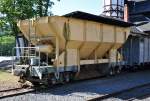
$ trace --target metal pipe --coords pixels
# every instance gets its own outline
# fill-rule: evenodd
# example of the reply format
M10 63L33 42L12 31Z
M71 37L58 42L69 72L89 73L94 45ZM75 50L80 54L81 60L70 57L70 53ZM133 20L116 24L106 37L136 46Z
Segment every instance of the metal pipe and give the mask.
M77 72L75 76L75 77L79 77L78 76L80 72L80 49L77 49L77 65L78 69L77 67Z
M94 53L95 63L98 64L97 54L96 50Z
M59 79L59 69L58 71L59 65L59 39L60 38L56 37L56 58L55 56L56 60L55 58L56 62L56 79Z
M47 56L46 62L47 60L47 64L48 64L48 60L49 62L48 57L48 52L46 56Z

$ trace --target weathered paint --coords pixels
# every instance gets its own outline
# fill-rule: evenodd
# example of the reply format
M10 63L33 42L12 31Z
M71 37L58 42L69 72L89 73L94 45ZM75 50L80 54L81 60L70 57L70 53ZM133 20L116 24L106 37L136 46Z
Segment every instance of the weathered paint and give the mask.
M43 40L48 40L51 42L49 43L44 43L45 46L45 44L49 44L55 48L56 59L57 61L56 63L57 67L62 66L70 66L75 65L79 67L80 65L80 60L95 60L102 59L105 55L105 58L110 59L109 56L109 52L112 50L116 50L121 47L124 42L125 42L127 38L130 33L130 28L128 27L120 27L101 23L90 21L77 19L73 18L69 18L57 16L53 16L51 17L46 17L38 18L37 20L33 20L29 21L29 20L20 21L18 24L19 27L22 32L27 39L31 39L31 42L36 45L38 44L42 45L44 44L40 41ZM116 61L116 54L112 60L112 61ZM30 23L31 24L31 28L29 28ZM66 54L68 55L66 57L65 53ZM117 53L112 53L115 54Z

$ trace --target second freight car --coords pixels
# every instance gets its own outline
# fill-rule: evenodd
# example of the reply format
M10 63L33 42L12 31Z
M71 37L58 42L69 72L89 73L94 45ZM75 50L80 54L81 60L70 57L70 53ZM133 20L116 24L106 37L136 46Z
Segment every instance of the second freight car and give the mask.
M134 30L132 31L131 32L131 33L127 40L124 44L121 50L122 50L122 52L124 63L124 67L125 65L127 69L128 68L132 67L132 69L133 69L145 66L150 64L150 37L149 35L138 30L139 29L135 27L131 28Z

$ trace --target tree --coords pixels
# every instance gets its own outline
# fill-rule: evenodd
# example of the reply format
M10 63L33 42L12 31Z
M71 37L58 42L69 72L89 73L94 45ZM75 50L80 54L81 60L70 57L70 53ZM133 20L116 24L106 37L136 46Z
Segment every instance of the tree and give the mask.
M35 5L36 9L35 9L37 16L41 16L39 17L44 16L52 15L52 12L50 10L52 6L53 4L54 6L54 2L53 2L49 0L35 0Z
M12 32L15 36L19 47L20 45L18 38L18 34L20 33L20 31L17 26L17 21L20 20L32 18L37 16L40 17L45 16L52 15L52 12L50 10L51 8L54 4L55 3L50 0L1 0L0 5L0 13L6 16L3 18L1 18L0 25L1 27L7 25L9 25ZM1 23L4 22L6 23Z

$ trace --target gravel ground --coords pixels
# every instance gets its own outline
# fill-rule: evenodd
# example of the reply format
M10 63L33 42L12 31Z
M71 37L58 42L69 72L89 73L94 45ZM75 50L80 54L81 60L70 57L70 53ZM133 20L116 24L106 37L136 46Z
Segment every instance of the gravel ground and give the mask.
M112 101L112 99L115 99L115 101L120 101L124 100L124 101L128 100L132 100L131 99L135 101L141 100L139 101L144 100L148 99L146 98L144 98L148 95L149 97L150 93L150 85L148 85L143 87L137 88L128 92L125 92L115 96L113 98L109 98L102 101Z
M21 86L17 83L7 82L0 82L0 91L3 90L11 89L20 87Z
M12 74L5 71L0 70L0 91L3 90L11 89L20 87L19 83L18 82L19 78L15 76L12 75Z
M18 77L16 77L11 74L4 71L4 70L11 71L10 69L12 68L12 62L11 57L0 57L0 90L3 90L15 88L21 87L20 86L18 82Z
M139 100L139 99L132 100L135 101L150 101L150 97L140 100L142 99Z
M132 87L148 83L150 83L150 71L141 71L143 72L132 73L119 75L114 77L103 78L99 79L76 83L74 84L64 85L60 87L52 88L46 91L37 92L14 97L4 99L1 101L85 101L96 97L101 96L118 91L126 89ZM124 99L118 99L114 98L110 100L113 101L119 101Z

